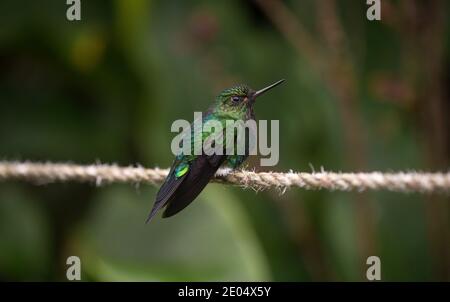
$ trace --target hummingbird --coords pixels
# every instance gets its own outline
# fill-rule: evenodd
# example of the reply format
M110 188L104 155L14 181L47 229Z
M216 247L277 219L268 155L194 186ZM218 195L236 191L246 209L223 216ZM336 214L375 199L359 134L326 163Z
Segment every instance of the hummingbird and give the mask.
M159 210L165 207L162 217L165 218L175 215L189 205L201 192L214 176L219 167L224 166L233 169L238 168L247 158L249 154L247 146L243 155L237 155L235 151L234 155L218 154L207 155L203 153L201 155L187 154L182 153L176 156L174 160L168 175L158 192L152 209L147 219L147 223L152 219ZM269 90L284 82L284 78L257 91L244 84L239 85L223 90L215 99L215 101L202 117L202 125L211 120L219 121L225 127L225 120L243 120L241 121L255 120L254 105L257 98ZM204 142L211 134L207 132L203 132L200 138ZM195 142L196 136L191 135L191 149ZM195 128L192 123L191 129Z

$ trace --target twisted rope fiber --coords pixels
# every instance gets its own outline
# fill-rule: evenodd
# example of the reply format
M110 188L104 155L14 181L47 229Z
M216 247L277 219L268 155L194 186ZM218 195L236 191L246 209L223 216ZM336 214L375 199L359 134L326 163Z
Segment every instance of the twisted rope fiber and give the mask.
M346 191L383 190L402 192L450 192L450 173L423 173L413 172L383 173L379 172L359 173L338 173L321 171L312 173L292 172L285 173L273 172L233 171L226 169L220 169L212 181L220 183L237 185L258 190L274 187L283 190L293 186L306 189L321 189ZM141 167L122 167L115 165L98 164L92 165L82 165L59 163L48 163L14 162L0 161L0 181L11 180L21 180L39 184L43 184L59 182L92 182L98 185L106 183L149 183L155 185L162 183L169 171L168 169L149 169Z

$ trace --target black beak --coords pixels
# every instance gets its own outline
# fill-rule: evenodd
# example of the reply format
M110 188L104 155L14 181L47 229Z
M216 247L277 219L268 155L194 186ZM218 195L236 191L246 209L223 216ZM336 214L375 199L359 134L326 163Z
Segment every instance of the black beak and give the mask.
M260 96L269 90L277 86L285 81L285 79L282 79L264 88L257 91L253 94L252 99L256 99L259 95Z

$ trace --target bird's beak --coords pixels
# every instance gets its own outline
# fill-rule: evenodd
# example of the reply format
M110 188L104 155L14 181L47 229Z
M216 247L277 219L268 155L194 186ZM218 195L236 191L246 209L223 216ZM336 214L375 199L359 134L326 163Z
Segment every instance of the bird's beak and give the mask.
M277 86L286 80L284 79L282 79L264 88L257 91L253 94L252 99L254 100L259 96L260 96L269 90Z

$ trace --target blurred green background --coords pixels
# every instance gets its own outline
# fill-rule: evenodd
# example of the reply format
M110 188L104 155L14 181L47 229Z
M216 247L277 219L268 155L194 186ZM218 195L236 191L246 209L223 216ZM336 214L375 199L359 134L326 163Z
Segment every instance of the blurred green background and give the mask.
M284 77L288 81L260 100L255 108L258 119L280 119L280 161L273 171L309 171L313 168L338 171L405 170L449 171L449 4L445 1L382 1L381 21L367 21L365 1L147 1L141 0L81 1L81 21L69 22L66 18L66 1L1 0L0 5L0 159L67 162L86 164L96 162L166 167L172 162L170 124L176 119L192 120L194 111L205 110L219 91L241 81L256 89ZM71 183L40 186L18 182L0 182L0 280L66 280L66 258L74 254L81 258L83 280L196 280L351 281L366 280L367 256L380 256L382 280L409 281L450 280L450 197L413 194L306 191L294 188L281 195L275 190L261 193L212 183L191 206L175 217L144 224L157 189L147 185L111 185L99 187ZM250 159L247 167L262 170L257 159Z

